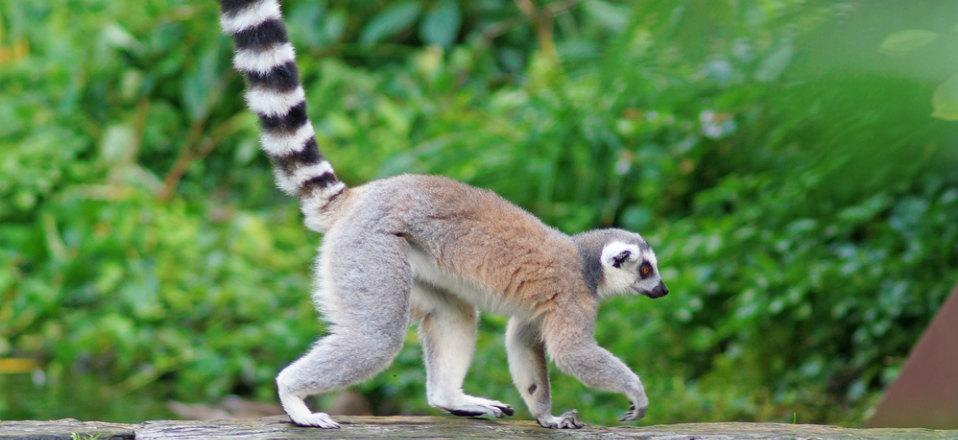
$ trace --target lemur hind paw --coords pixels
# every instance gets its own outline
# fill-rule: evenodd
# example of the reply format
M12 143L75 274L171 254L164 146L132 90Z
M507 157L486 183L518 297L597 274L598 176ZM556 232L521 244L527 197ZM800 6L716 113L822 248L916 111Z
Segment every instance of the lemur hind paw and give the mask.
M584 425L580 418L577 410L570 410L557 417L549 415L537 418L537 422L543 427L551 429L578 429L583 427Z
M317 412L301 417L291 418L292 422L297 425L302 426L315 427L325 429L336 429L340 428L340 425L334 421L325 413Z
M498 418L505 416L510 416L514 414L514 409L509 405L498 401L464 395L452 402L447 402L435 406L447 411L454 415L466 417L473 417L490 416Z
M496 418L500 418L505 414L501 408L495 406L477 405L473 405L469 404L455 407L440 407L443 409L456 416L469 417L474 417L491 416Z
M500 410L504 415L509 416L514 415L514 411L511 406L502 402L496 400L484 399L483 398L468 396L473 399L475 403L478 403L482 405L491 406L496 408Z

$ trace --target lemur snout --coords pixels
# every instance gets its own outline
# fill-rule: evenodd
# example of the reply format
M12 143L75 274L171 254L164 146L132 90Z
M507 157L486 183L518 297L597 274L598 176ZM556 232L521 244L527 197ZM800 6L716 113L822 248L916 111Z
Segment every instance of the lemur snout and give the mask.
M662 297L668 294L669 291L667 287L664 283L660 281L649 293L648 296L653 299Z

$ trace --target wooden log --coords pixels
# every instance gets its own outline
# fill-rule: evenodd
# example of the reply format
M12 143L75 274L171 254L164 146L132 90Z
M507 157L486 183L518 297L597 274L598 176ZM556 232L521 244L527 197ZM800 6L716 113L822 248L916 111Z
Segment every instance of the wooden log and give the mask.
M208 421L151 421L135 424L80 422L72 419L48 421L0 421L0 439L88 440L127 439L240 439L405 438L501 438L614 439L678 440L784 439L813 439L919 440L958 439L958 431L941 431L911 428L903 429L857 429L818 425L762 423L706 423L644 426L599 427L591 426L578 430L547 430L530 421L508 421L449 417L397 416L383 417L361 416L341 416L337 418L343 427L337 431L298 427L291 424L285 416L263 418Z
M47 421L0 421L0 439L47 440L126 440L135 438L135 425L104 422L84 422L73 419L63 419Z

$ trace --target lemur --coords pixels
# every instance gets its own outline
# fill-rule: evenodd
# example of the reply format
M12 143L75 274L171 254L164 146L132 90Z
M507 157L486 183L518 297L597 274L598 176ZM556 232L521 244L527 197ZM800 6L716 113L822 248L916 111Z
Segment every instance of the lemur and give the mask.
M640 294L656 299L669 293L659 274L655 253L640 235L620 229L601 229L569 236L549 227L531 214L487 190L479 189L439 176L399 175L348 189L318 149L295 59L277 0L221 0L221 27L235 42L234 68L246 79L245 99L261 125L261 145L273 165L276 182L282 191L298 198L306 227L324 234L316 266L315 303L328 324L328 334L318 340L306 354L282 370L276 379L281 406L296 425L336 429L339 425L325 413L311 411L303 401L307 396L332 391L368 378L387 367L401 348L409 321L418 321L424 357L428 404L456 415L500 417L514 413L506 403L465 394L462 386L474 350L478 309L510 315L505 338L511 376L529 410L541 426L549 428L579 428L583 425L575 409L553 417L552 413L546 353L560 369L592 387L624 394L632 404L621 420L635 420L645 416L649 402L639 377L593 339L599 300L615 295Z

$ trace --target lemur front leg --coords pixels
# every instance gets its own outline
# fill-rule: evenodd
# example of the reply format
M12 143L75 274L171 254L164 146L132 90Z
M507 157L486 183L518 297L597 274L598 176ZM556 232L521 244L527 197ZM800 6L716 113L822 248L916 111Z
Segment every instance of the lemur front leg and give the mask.
M471 361L475 346L478 315L474 307L428 285L417 283L413 289L413 300L416 313L421 320L419 328L427 374L427 400L430 405L447 411L454 415L471 417L486 416L500 417L514 414L512 407L499 401L467 395L463 391L463 382Z
M627 421L640 419L645 416L649 403L640 378L619 359L597 344L593 336L594 326L594 317L590 318L585 312L580 316L570 311L562 313L554 313L543 320L543 333L546 347L556 366L562 371L575 377L585 385L599 389L624 394L629 400L632 406L618 420Z
M548 428L571 429L581 428L583 425L576 410L570 410L557 417L551 414L551 398L549 377L545 354L545 348L539 330L535 325L513 317L508 323L506 335L506 344L509 368L515 385L523 398L531 414L541 426Z

